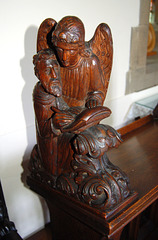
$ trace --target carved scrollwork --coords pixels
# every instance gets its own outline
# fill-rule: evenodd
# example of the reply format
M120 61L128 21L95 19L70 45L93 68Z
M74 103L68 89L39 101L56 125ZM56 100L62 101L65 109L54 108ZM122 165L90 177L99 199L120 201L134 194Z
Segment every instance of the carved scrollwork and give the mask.
M42 163L41 158L39 154L38 147L39 146L35 145L32 151L29 164L29 169L31 173L31 176L41 182L46 184L47 185L51 186L49 187L53 187L55 186L56 178L56 177L48 173L45 169Z
M93 157L96 158L101 154L101 149L104 149L106 145L105 142L105 140L102 136L102 139L101 137L97 139L93 134L88 131L84 131L84 133L79 134L75 140L74 141L74 146L77 153L83 155L88 154Z
M85 155L84 156L76 154L75 154L71 164L73 169L76 174L80 172L85 172L91 174L96 174L97 172L96 162L98 162L98 161L97 159L95 163L95 159L93 162L92 159Z
M83 155L87 154L94 158L99 158L97 157L103 155L104 152L108 150L108 148L114 147L118 147L121 141L122 141L119 134L118 134L116 130L111 127L107 125L103 125L99 124L99 125L94 126L85 131L81 133L76 137L74 141L74 145L75 149L78 154Z
M91 206L101 209L106 210L110 209L120 203L124 199L129 196L130 192L128 185L129 183L128 179L124 173L117 167L111 164L107 157L105 152L104 155L96 158L92 158L91 156L75 154L73 159L71 163L72 168L72 172L68 174L64 174L60 176L57 180L57 189L75 197L79 199L83 202Z
M64 174L60 175L57 179L56 183L56 187L57 189L62 191L68 194L68 195L72 195L76 194L77 190L76 185L72 178L67 175L62 175Z
M79 187L79 195L80 199L86 203L91 206L99 207L100 208L109 204L109 202L111 199L111 191L110 186L106 180L101 178L100 176L95 176L87 178L86 179L86 180L82 182L82 183Z

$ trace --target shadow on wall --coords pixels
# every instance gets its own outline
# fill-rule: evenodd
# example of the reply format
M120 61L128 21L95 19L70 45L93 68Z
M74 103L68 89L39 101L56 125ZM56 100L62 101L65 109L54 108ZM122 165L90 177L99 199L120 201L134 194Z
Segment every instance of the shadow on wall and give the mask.
M21 180L26 188L27 187L28 187L26 183L26 177L28 174L28 164L31 152L36 142L35 136L36 134L34 115L32 96L33 89L37 81L37 79L34 74L34 67L32 62L33 60L33 55L36 54L36 44L37 34L38 28L35 26L31 26L26 30L24 43L25 51L25 55L20 61L21 71L23 79L25 82L21 97L22 99L22 103L24 115L26 126L27 146L23 156L23 159L21 164L23 169L23 171L21 175ZM43 200L43 199L39 197L42 207L43 211L44 221L46 224L49 220L48 211L46 204Z
M25 56L20 61L21 71L23 79L25 83L22 93L22 103L24 115L26 126L27 143L27 147L24 153L22 165L24 171L22 175L22 180L25 185L25 179L27 172L27 163L30 156L31 151L35 142L35 136L34 117L33 106L32 97L32 93L34 86L37 81L35 76L34 75L33 64L32 62L33 56L36 52L36 45L37 27L33 26L31 26L26 30L24 43L25 51Z

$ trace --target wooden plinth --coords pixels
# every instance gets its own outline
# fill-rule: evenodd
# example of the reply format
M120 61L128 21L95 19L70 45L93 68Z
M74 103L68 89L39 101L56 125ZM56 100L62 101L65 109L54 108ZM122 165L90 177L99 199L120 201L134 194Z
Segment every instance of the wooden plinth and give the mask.
M32 190L39 194L39 195L43 196L47 203L50 212L50 216L52 225L52 229L53 239L59 240L66 239L84 240L91 239L99 240L110 232L112 231L113 226L110 224L113 219L121 214L123 210L125 211L135 201L137 197L137 193L133 192L133 194L115 208L110 211L106 212L102 212L70 197L43 184L34 179L28 177L27 181Z

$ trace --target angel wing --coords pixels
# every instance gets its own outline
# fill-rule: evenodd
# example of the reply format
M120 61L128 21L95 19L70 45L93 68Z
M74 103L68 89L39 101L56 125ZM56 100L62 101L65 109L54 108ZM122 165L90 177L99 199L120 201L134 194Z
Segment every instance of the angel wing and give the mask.
M108 85L110 78L111 71L112 67L113 51L113 45L111 31L108 25L104 23L101 23L97 28L92 39L89 41L89 45L93 53L98 57L102 71L104 79L105 92L107 91Z
M38 31L37 40L37 52L38 52L43 49L47 49L50 48L51 44L51 34L53 31L56 25L57 24L55 20L51 18L48 18L44 20L41 24Z

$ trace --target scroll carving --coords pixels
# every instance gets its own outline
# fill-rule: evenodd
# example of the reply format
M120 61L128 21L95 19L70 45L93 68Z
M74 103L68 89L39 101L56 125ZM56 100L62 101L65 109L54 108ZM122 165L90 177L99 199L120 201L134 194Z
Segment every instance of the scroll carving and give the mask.
M131 194L128 178L120 169L112 164L109 160L106 153L109 148L117 148L122 141L120 135L111 126L100 124L101 120L110 116L111 112L108 108L103 106L108 86L112 66L113 48L111 32L107 24L100 24L97 28L93 37L89 42L85 42L85 38L84 26L81 20L76 17L70 16L62 18L58 23L52 19L46 19L41 25L38 32L37 43L37 53L34 57L35 74L39 80L34 89L33 96L36 123L37 143L32 152L30 162L30 167L31 177L78 200L103 211L106 211L118 205Z

